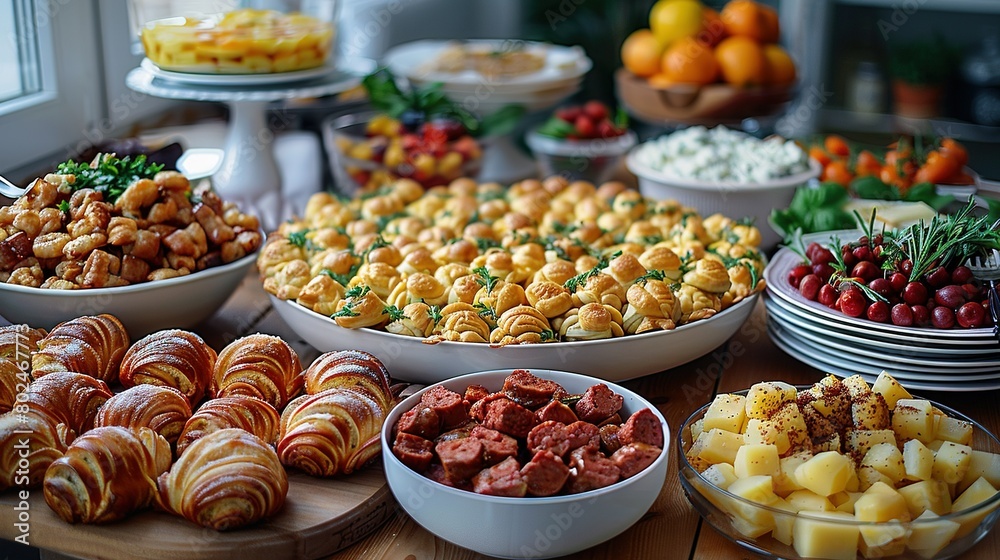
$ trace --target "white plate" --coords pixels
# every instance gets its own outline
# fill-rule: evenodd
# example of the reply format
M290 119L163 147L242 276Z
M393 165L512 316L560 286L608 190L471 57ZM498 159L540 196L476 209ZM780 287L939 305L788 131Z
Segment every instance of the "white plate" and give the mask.
M945 356L960 358L968 356L994 356L1000 362L1000 346L990 343L974 346L964 346L958 347L954 345L938 346L924 341L916 342L910 338L889 334L876 336L876 333L866 332L858 333L812 313L801 310L769 292L764 297L769 316L779 316L801 328L851 344L879 348L891 353L904 356L921 356L933 359L940 359Z
M661 331L595 341L562 342L494 347L488 345L445 341L437 344L426 344L423 339L368 329L349 329L341 327L333 320L296 304L270 296L273 306L289 326L307 342L322 352L344 349L361 349L377 355L396 379L425 384L436 383L463 374L490 369L529 368L571 371L615 382L626 380L671 369L705 355L721 345L739 330L751 313L759 297L754 295L710 318L683 325L671 331Z
M189 328L211 316L233 293L255 262L258 254L254 253L231 263L179 277L119 287L70 290L51 290L0 283L0 315L11 322L49 329L66 320L86 315L109 313L116 316L124 325L132 338L136 339L151 332L168 328Z
M989 340L998 345L992 334L992 328L958 329L945 330L932 328L904 327L852 317L831 309L817 302L808 300L787 281L787 274L796 266L802 262L802 257L787 248L781 248L774 256L770 265L764 270L768 292L784 299L795 306L831 320L839 325L854 327L863 331L906 335L925 342L929 340L939 343L972 344L986 344ZM805 245L813 241L817 241L825 245L836 235L843 242L853 241L860 237L861 231L838 231L806 235L802 238Z
M250 74L225 74L191 73L166 70L159 67L148 58L144 58L139 66L150 72L154 77L179 83L199 85L222 86L252 86L281 84L311 79L325 76L337 70L336 66L329 64L313 68L296 71L285 72Z
M384 58L385 63L394 74L413 80L428 82L441 82L444 86L454 90L515 93L524 93L553 87L557 83L577 79L591 69L592 63L580 47L569 47L536 42L501 40L474 40L465 42L475 45L485 45L499 50L510 49L512 44L522 45L526 49L546 56L545 66L537 72L500 80L491 80L476 72L470 71L451 73L430 71L429 66L446 48L456 43L454 41L420 40L393 47L386 52Z
M675 188L700 191L744 192L751 191L764 191L787 187L797 187L820 175L822 170L820 165L814 160L809 159L807 170L795 174L782 177L778 177L762 183L753 183L730 181L716 181L712 182L689 179L668 175L641 162L638 157L639 151L645 148L645 144L639 144L627 155L626 164L629 170L635 174L649 180L668 185Z
M953 378L952 374L972 377L966 380L1000 379L1000 362L980 361L970 362L957 357L953 359L938 360L893 354L837 342L824 335L817 335L773 314L769 319L774 325L803 343L832 356L842 356L846 359L879 368L890 368L908 371L917 376L941 374Z
M870 382L873 382L881 370L873 368L859 367L844 361L833 359L828 361L813 348L793 339L788 338L787 333L783 334L776 332L769 327L768 332L774 344L787 354L810 366L825 372L841 377L846 377L856 374L860 374ZM983 382L941 382L910 380L906 380L904 384L908 389L918 391L944 391L951 392L984 391L1000 389L1000 380ZM902 380L905 375L898 375ZM897 375L890 371L889 374Z

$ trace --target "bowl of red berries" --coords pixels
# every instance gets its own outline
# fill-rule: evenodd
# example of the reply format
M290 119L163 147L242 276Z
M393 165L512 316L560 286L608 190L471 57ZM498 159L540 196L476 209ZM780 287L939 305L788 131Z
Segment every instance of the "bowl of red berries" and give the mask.
M564 107L555 111L551 117L540 126L528 132L525 139L539 166L542 176L560 175L572 180L585 180L598 184L609 180L620 168L624 156L637 142L636 134L628 129L625 114L620 111L613 116L607 105L597 101L589 101L584 104Z

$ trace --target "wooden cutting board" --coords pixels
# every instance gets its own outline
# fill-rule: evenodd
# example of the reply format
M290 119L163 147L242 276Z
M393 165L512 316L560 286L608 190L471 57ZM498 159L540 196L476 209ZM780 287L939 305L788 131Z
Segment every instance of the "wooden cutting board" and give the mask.
M46 504L41 487L29 490L29 545L81 558L119 558L207 560L262 558L272 560L321 558L356 542L387 520L395 511L396 505L379 463L345 477L334 479L318 479L299 473L290 474L288 498L284 508L277 516L256 525L228 532L220 532L198 526L182 518L161 512L147 511L108 525L70 525L57 516ZM12 540L21 533L14 526L19 512L14 509L18 504L17 490L8 490L0 495L0 538Z

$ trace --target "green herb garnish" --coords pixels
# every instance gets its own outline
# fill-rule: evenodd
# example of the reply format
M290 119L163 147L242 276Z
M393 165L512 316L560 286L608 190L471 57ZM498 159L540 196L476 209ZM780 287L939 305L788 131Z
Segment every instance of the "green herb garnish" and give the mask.
M151 179L164 168L163 164L147 163L146 155L130 156L119 158L112 154L103 154L98 156L94 164L80 163L70 160L59 164L56 170L57 174L72 175L76 176L71 188L75 191L86 188L90 188L102 193L105 201L113 204L123 192L132 184L141 179Z

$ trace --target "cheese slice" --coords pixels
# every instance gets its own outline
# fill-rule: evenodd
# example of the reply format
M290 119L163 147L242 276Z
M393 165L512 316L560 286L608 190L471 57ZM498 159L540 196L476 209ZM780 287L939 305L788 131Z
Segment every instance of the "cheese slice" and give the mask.
M853 199L843 207L848 212L856 211L866 221L871 215L872 209L876 210L876 224L883 224L888 228L903 228L923 220L927 222L936 215L934 209L922 202L887 201L860 199Z

